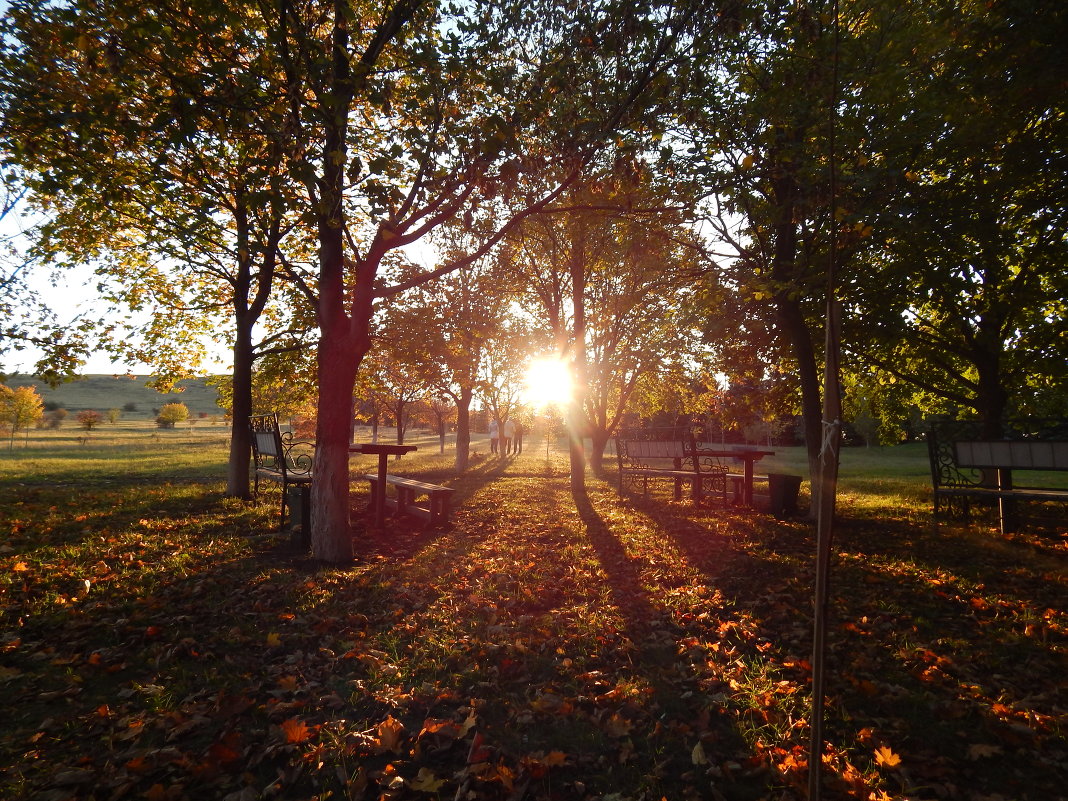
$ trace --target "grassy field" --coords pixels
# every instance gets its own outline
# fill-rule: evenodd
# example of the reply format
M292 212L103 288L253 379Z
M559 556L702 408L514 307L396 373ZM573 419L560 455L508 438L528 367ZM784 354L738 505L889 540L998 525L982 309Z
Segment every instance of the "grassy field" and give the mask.
M178 392L160 393L146 386L149 376L102 375L88 375L52 388L45 383L26 375L11 375L4 382L8 387L33 386L46 403L53 402L73 413L87 408L103 413L111 409L123 409L128 404L134 404L136 409L122 412L125 420L139 420L155 418L155 411L168 403L184 403L195 417L201 413L221 417L225 411L217 405L218 391L207 384L207 379L202 378L183 380L176 385Z
M457 489L453 527L427 532L403 520L378 531L365 527L366 484L353 482L354 564L341 568L318 564L275 530L277 507L224 498L225 431L197 423L190 432L124 428L80 442L32 432L29 447L0 450L0 682L7 718L0 734L0 799L547 799L617 801L803 799L806 779L813 524L672 501L666 486L648 497L619 495L611 482L589 474L587 498L572 497L565 454L533 438L519 458L478 460L460 477L430 438L390 469ZM832 585L825 798L1038 801L1068 798L1066 531L1030 531L1002 538L989 520L934 527L922 448L845 451ZM761 468L802 472L803 454L783 448ZM373 463L353 460L354 474Z

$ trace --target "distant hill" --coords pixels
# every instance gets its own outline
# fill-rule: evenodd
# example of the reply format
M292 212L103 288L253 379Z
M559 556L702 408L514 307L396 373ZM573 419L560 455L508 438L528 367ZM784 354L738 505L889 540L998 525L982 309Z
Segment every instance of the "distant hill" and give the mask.
M157 410L167 403L184 403L196 417L202 413L214 416L224 414L225 410L218 406L218 390L207 384L208 378L186 379L175 385L180 391L169 393L160 393L146 386L151 376L88 375L60 385L53 389L45 383L30 376L14 374L2 382L9 387L33 386L48 406L55 403L73 413L85 409L91 409L103 413L112 408L122 409L124 418L154 417ZM132 411L127 404L134 404Z

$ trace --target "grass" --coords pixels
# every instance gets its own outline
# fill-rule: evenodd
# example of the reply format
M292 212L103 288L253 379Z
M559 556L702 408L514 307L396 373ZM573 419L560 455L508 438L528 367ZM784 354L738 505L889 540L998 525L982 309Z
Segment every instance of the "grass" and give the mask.
M187 379L177 382L175 392L161 393L146 386L150 376L114 375L87 375L54 387L30 376L22 375L10 375L4 382L8 387L33 386L45 402L53 402L72 412L88 408L105 414L110 409L122 409L128 404L134 404L136 409L122 413L125 419L132 420L155 419L155 410L168 403L184 403L193 415L204 414L221 417L225 411L217 405L218 393L216 388L208 385L205 378Z
M365 482L353 482L355 564L342 568L319 565L277 533L274 503L248 504L222 496L226 441L209 429L150 438L132 431L82 445L54 442L0 451L0 690L9 703L0 743L0 797L54 799L310 798L465 799L801 799L806 776L813 530L811 523L672 502L668 486L646 496L619 496L611 482L589 475L587 499L572 498L565 455L533 446L515 460L480 459L461 477L431 439L390 469L457 488L453 528L431 532L394 520L382 531L364 531ZM1064 529L1000 537L987 519L970 525L931 525L924 453L912 448L844 452L833 578L826 764L828 799L1064 799L1068 771L1063 672L1067 630ZM761 467L799 472L804 454L782 448ZM353 459L354 474L373 464Z

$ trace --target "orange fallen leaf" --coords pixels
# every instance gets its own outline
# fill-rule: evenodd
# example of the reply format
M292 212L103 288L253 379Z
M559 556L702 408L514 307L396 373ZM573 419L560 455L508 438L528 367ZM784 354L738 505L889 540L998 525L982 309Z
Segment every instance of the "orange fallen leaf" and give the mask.
M901 761L900 755L895 754L889 747L883 746L875 750L875 757L878 765L885 768L892 769L900 765Z
M397 751L401 742L404 730L403 724L389 715L386 719L377 726L380 747L388 751Z
M312 734L312 730L302 721L296 718L291 718L281 723L281 728L284 734L287 743L299 743L304 742L311 738Z

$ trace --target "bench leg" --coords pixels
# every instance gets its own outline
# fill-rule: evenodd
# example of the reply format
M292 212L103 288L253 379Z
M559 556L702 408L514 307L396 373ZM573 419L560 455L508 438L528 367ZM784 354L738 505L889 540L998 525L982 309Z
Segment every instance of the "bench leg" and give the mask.
M432 492L429 497L430 519L429 523L431 526L444 525L448 524L449 502L451 493Z
M410 504L414 503L414 493L408 488L401 486L397 486L397 490L396 513L398 517L405 515Z

